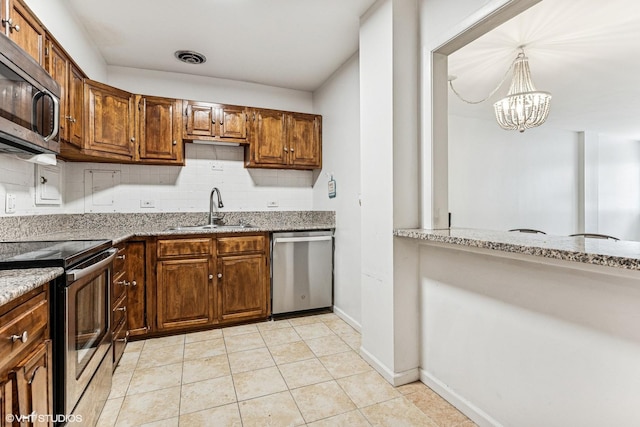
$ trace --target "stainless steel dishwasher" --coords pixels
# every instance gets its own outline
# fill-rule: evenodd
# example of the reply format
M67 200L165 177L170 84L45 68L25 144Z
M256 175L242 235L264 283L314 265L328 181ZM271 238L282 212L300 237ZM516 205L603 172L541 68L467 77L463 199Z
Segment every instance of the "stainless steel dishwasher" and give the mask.
M278 314L331 307L333 300L333 231L311 231L281 232L273 233L272 240L272 314Z

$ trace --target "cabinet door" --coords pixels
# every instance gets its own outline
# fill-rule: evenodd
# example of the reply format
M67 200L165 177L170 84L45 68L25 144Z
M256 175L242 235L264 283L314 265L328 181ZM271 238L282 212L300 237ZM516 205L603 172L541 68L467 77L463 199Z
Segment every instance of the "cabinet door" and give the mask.
M157 266L157 318L158 330L166 330L205 325L215 323L215 299L212 283L212 267L210 257L188 259L158 261Z
M222 139L246 140L247 133L246 128L246 116L245 107L233 106L221 106L219 110L219 120L220 130L219 137Z
M14 378L16 385L17 394L16 398L18 414L27 415L34 413L41 414L53 414L52 407L52 364L51 341L47 340L35 349L30 355L17 365L15 369L11 374ZM31 425L40 427L49 426L53 424L36 418L35 422Z
M183 155L182 151L183 145L181 141L182 137L181 132L182 124L181 101L173 99L154 97L140 97L137 102L138 110L140 160L169 160L182 161Z
M45 67L48 72L60 87L60 131L60 139L67 140L67 132L65 116L67 116L67 96L68 74L68 58L61 48L51 40L47 40L45 50Z
M44 57L43 53L44 47L44 38L45 34L44 29L27 7L17 0L7 0L3 6L5 7L5 13L3 13L3 24L5 34L24 50L40 64L44 65ZM9 22L6 20L8 15ZM6 8L8 4L8 13Z
M264 254L255 254L253 255L227 256L218 259L219 317L221 321L241 320L247 318L267 316L266 274L265 269L266 263Z
M13 404L14 400L13 395L14 385L14 381L11 377L10 379L0 379L0 426L5 427L11 427L15 424L9 421L14 413Z
M65 117L65 121L67 129L66 134L66 141L80 149L83 145L83 128L84 122L83 118L84 98L84 74L70 62L69 67L69 77L67 89L68 93L67 98L67 114Z
M92 81L85 81L85 105L86 117L87 149L129 158L133 157L133 144L135 140L132 127L133 97L130 93Z
M130 284L127 289L127 296L128 300L127 307L127 315L129 331L132 336L146 334L149 330L149 326L147 318L146 306L147 302L146 293L145 260L145 242L129 242L127 246L126 273L127 280Z
M190 101L185 101L186 105L186 128L185 139L197 139L198 136L212 137L216 135L216 109L217 105L209 103Z
M297 166L308 168L321 168L321 160L320 117L315 115L292 113L289 118L288 129L288 144L290 155L290 165Z
M288 148L286 144L286 117L285 113L281 111L265 110L257 110L255 117L254 130L251 141L255 164L272 165L286 165L288 162Z

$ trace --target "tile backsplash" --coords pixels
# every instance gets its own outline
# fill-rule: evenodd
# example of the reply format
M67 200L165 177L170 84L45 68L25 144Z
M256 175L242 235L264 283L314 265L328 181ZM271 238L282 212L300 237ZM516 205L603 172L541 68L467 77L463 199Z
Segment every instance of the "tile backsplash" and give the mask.
M312 195L313 175L312 171L244 169L244 147L201 145L186 143L186 166L164 166L61 162L63 202L61 206L35 206L35 165L4 155L0 156L0 195L2 202L0 216L23 215L125 212L201 212L209 209L209 195L213 187L219 187L224 204L222 211L301 210L312 210ZM5 213L4 202L7 193L17 194L17 207L15 215Z

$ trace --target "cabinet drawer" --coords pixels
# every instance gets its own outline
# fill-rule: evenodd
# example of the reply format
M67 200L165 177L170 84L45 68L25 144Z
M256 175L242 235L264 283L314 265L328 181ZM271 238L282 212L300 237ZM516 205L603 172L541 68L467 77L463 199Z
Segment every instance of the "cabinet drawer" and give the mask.
M194 238L192 239L183 239L161 240L157 241L157 254L158 258L168 258L190 256L196 256L209 255L211 252L211 239L207 238Z
M113 275L114 277L121 273L124 273L125 269L126 253L126 247L123 243L114 247L118 249L117 254L114 260L113 267Z
M0 361L4 362L10 360L22 351L30 347L33 343L43 341L46 336L46 332L48 324L49 311L48 304L45 293L41 293L22 304L0 317L0 351ZM23 337L26 342L21 342Z
M112 327L114 328L118 325L125 319L126 315L126 309L127 311L126 302L127 302L126 295L124 295L114 303L112 311Z
M118 274L114 274L111 290L111 301L116 301L125 293L128 283L126 280L126 276L124 272L119 272Z
M113 367L115 371L115 369L124 352L126 345L128 341L129 333L127 329L127 325L124 321L119 325L118 325L113 334Z
M262 234L258 236L247 236L231 237L219 238L217 241L217 255L224 255L251 252L264 252L265 238Z

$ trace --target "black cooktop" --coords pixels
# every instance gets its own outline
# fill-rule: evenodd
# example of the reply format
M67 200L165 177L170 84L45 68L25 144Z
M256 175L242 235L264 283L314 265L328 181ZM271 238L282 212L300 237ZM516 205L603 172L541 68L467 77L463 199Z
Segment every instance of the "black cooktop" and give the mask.
M106 249L112 246L112 240L72 240L70 241L35 241L13 242L0 242L0 270L23 268L58 267L68 268L88 258L93 255Z

